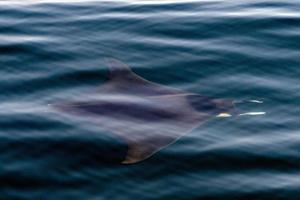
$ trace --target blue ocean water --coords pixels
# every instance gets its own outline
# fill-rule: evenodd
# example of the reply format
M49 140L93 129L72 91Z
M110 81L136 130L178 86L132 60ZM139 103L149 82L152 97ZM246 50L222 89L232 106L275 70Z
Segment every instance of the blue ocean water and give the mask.
M0 193L0 199L41 199L50 200L64 199L93 200L112 199L116 200L185 199L248 199L300 199L300 134L299 130L300 64L300 1L292 0L260 1L256 0L218 1L211 0L197 1L72 1L12 0L0 2ZM211 119L166 148L141 163L130 165L121 165L122 156L119 152L126 152L126 147L111 134L92 124L49 111L48 103L89 94L107 81L107 67L105 61L107 57L117 58L127 64L139 75L154 82L200 94L224 98L261 100L263 104L245 105L246 110L266 112L265 115Z

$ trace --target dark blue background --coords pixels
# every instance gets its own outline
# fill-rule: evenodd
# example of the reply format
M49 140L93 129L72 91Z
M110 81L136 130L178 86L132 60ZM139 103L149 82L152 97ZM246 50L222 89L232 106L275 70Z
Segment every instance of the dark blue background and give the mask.
M90 200L115 199L119 200L146 199L246 199L300 199L300 174L299 90L300 56L300 2L295 0L277 1L182 1L174 2L154 1L125 1L63 2L15 1L0 1L0 195L0 199L38 199L49 200L67 199ZM47 104L63 98L70 98L88 94L106 81L107 68L104 61L108 57L115 57L132 67L133 71L149 80L170 86L205 95L238 99L263 99L264 104L246 108L255 111L266 111L266 116L246 116L211 120L144 162L134 165L124 165L118 164L126 147L111 134L94 125L49 111Z

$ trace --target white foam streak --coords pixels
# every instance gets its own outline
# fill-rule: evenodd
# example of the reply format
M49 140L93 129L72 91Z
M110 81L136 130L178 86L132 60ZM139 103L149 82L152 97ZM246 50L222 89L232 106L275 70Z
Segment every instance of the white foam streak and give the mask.
M264 115L267 113L265 112L249 112L245 113L239 114L239 116L243 116L248 115L252 116L253 115Z
M257 100L249 100L249 102L255 103L259 103L259 104L263 103L263 101Z
M4 115L19 114L29 114L43 112L49 112L51 111L48 106L38 105L33 104L23 102L25 103L4 103L0 104L0 115Z

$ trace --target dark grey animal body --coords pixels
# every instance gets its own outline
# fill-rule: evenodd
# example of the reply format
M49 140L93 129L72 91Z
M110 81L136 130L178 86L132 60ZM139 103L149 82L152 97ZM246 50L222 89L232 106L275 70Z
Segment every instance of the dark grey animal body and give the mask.
M113 102L97 101L92 102L77 102L73 104L72 103L60 108L65 110L69 109L70 112L79 113L83 115L94 115L95 117L100 116L109 116L121 119L125 117L132 120L137 119L143 120L158 121L163 121L174 120L180 116L176 113L171 111L164 111L160 109L142 104L126 102L121 102L117 103Z
M110 75L110 81L99 88L97 92L98 98L91 100L69 101L55 104L54 107L60 111L76 116L87 117L95 122L101 127L120 137L128 146L127 156L123 162L127 164L141 161L149 157L161 149L171 144L197 126L202 122L221 113L229 113L233 108L233 100L211 98L173 88L168 87L148 81L140 77L131 71L129 67L114 59L109 59Z

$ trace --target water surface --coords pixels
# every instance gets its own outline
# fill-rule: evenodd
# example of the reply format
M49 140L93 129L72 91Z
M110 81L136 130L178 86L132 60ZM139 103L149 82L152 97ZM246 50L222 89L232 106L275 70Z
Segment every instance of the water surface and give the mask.
M106 199L205 199L299 199L300 176L299 93L300 86L300 2L291 0L263 1L250 0L238 1L52 1L12 1L0 1L0 162L0 199L79 199L99 200ZM105 61L107 57L117 58L132 67L133 71L146 79L162 84L200 94L226 98L263 100L264 104L245 105L246 109L257 112L264 111L267 115L255 116L244 116L210 120L173 144L145 161L135 165L123 165L119 164L126 146L110 133L91 123L49 111L47 104L64 99L86 95L107 81L107 67Z

